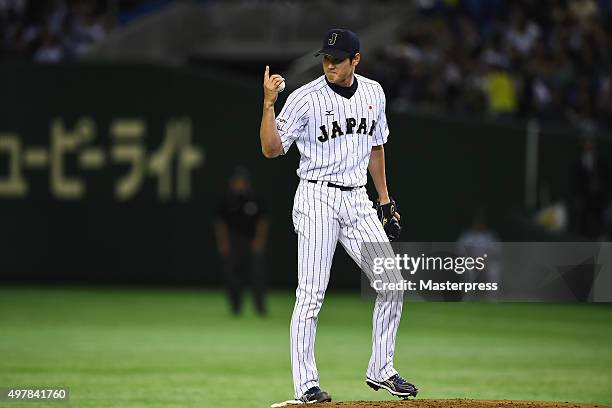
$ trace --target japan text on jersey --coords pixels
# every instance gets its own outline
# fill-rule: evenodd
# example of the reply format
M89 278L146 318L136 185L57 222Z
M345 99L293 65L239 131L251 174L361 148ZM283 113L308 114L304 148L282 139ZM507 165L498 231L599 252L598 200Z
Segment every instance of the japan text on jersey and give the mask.
M389 133L385 111L386 102L383 89L377 82L356 74L358 85L356 92L351 98L346 98L334 92L327 84L324 75L297 89L288 98L276 121L284 152L286 152L295 141L301 156L297 174L302 179L326 181L346 186L361 186L367 183L367 168L372 147L386 143Z

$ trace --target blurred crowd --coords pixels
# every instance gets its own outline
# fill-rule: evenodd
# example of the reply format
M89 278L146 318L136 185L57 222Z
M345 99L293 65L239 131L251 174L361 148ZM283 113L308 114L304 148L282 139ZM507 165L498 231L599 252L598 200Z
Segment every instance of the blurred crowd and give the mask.
M77 58L88 50L91 45L105 37L110 23L108 8L108 2L100 0L57 0L47 1L25 0L0 0L0 45L2 58L11 60L28 59L43 63L50 63Z
M370 73L383 82L394 109L416 108L435 111L442 110L459 114L489 114L497 118L516 117L571 122L586 132L612 127L612 0L420 0L420 17L404 27L398 42L390 44L379 51Z
M459 114L488 114L497 118L536 118L547 121L572 123L588 134L601 128L612 129L612 0L414 0L419 16L409 15L397 40L380 46L375 56L367 56L372 63L364 63L365 72L383 83L392 107L396 109L419 109ZM106 37L111 27L127 22L151 9L172 2L168 0L0 0L0 60L23 59L46 63L76 59L88 51L92 45Z
M0 0L0 60L30 60L40 63L52 63L77 59L88 51L93 44L104 39L112 27L134 20L171 2L171 0Z

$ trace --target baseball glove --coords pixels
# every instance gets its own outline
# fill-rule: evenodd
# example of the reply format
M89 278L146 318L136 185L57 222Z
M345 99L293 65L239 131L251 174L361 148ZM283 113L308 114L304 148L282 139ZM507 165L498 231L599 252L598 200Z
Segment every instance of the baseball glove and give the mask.
M378 218L381 222L384 229L390 241L394 241L398 239L400 235L402 227L399 222L394 216L397 210L396 202L391 198L389 203L382 205L377 201L375 206L377 213Z

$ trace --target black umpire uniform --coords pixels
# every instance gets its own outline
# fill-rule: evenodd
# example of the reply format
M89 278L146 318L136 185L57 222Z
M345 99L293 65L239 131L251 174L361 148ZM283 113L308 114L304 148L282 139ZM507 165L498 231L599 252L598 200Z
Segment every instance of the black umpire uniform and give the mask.
M252 286L255 308L258 314L262 315L266 314L265 295L264 253L268 232L268 225L263 205L252 190L247 170L241 167L236 169L229 181L229 189L219 205L217 222L215 228L218 250L223 261L224 275L226 287L232 312L237 315L242 312L243 294L247 281Z

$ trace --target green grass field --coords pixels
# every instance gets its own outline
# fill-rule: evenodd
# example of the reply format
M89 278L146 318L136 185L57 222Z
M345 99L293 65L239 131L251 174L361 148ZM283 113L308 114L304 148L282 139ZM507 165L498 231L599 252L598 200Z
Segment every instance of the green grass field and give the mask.
M233 318L228 314L223 293L181 290L47 289L0 288L0 387L19 386L69 386L71 393L70 407L267 407L270 403L291 398L288 327L293 300L291 293L276 293L269 296L270 316L264 320L255 316L248 310L244 317ZM419 385L421 398L461 398L571 401L612 404L612 306L603 305L496 304L471 303L406 303L398 338L396 365L401 374ZM382 392L374 393L363 382L370 349L371 303L356 296L332 292L328 295L319 320L317 344L317 359L322 384L336 400L392 400ZM54 406L58 404L10 404L10 406Z

